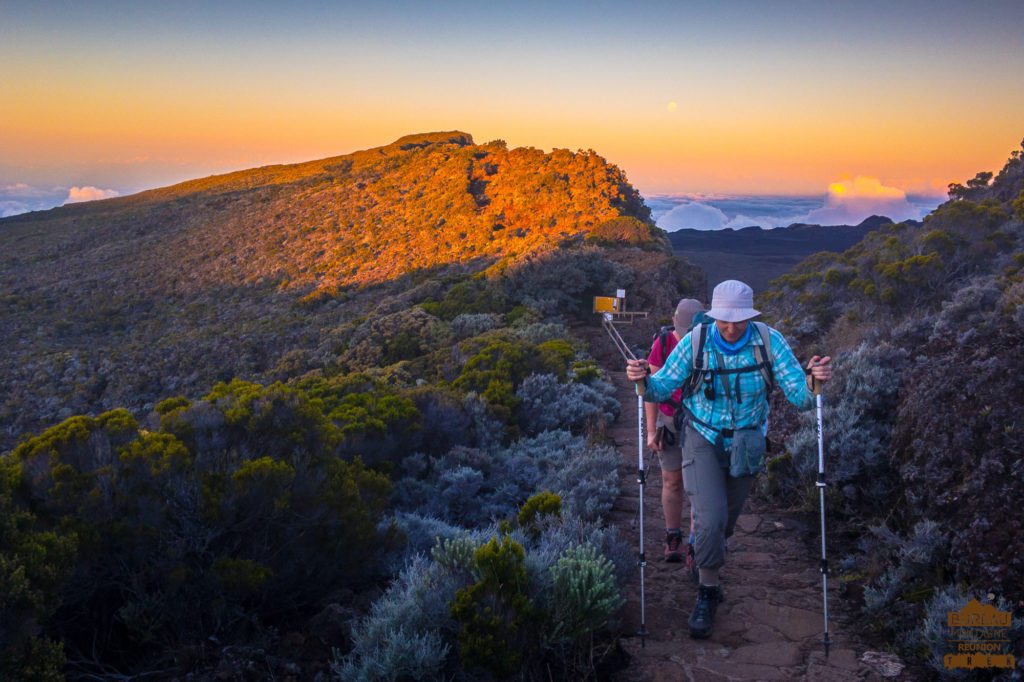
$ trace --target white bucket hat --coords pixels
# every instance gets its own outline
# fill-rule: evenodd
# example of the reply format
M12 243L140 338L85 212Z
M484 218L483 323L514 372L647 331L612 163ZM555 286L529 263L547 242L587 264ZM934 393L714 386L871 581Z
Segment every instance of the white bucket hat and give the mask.
M759 311L753 309L753 290L746 284L736 280L726 280L716 286L713 292L711 309L706 314L713 319L728 322L741 322L760 315Z

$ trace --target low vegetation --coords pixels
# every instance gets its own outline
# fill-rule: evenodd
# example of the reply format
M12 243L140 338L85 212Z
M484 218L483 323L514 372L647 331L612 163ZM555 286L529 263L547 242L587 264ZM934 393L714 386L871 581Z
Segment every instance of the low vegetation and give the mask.
M387 147L340 158L212 178L124 199L0 222L10 295L3 300L7 401L2 417L10 450L0 457L0 673L3 679L249 678L426 679L516 675L534 679L591 677L613 641L623 585L634 563L605 518L618 492L618 455L601 437L620 409L600 369L569 330L611 282L630 287L635 303L663 307L696 272L672 260L638 196L618 170L590 152L507 150L501 141L479 146L462 133L406 137ZM55 253L30 235L43 226L49 231L62 274L54 277ZM650 281L639 274L648 266L659 275Z
M783 328L806 344L837 356L836 379L827 386L828 506L834 536L845 553L838 560L840 579L879 637L941 677L954 675L942 664L947 645L942 629L948 611L959 609L974 597L1016 614L1009 638L1019 661L1024 633L1024 534L1019 510L1024 503L1021 459L1024 437L1019 429L1024 321L1024 152L1015 151L999 174L982 173L964 185L951 185L949 200L925 219L923 226L889 224L843 254L818 254L780 280L761 300ZM817 507L815 425L810 418L781 428L790 433L788 450L771 462L765 493L784 504Z

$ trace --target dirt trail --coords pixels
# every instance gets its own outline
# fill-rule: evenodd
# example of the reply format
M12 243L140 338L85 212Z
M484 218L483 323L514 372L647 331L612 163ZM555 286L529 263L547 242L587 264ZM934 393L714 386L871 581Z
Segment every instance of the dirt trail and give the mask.
M849 620L836 593L836 580L829 580L829 601L831 652L826 660L821 641L823 627L820 558L804 540L807 532L819 533L793 515L759 508L749 500L728 549L727 563L721 574L726 599L718 609L711 638L697 641L688 636L687 621L696 598L696 587L689 581L684 564L667 564L662 561L664 525L660 500L661 478L656 458L647 456L648 475L644 501L646 566L646 646L642 648L639 636L624 638L621 644L631 658L628 668L617 675L616 680L686 680L699 681L800 679L834 681L882 679L875 670L858 659L864 650L843 625ZM609 372L624 411L609 433L622 455L622 492L611 513L611 522L617 524L633 548L638 546L637 423L636 397L624 372ZM627 590L624 632L637 632L640 617L639 571ZM684 519L689 518L689 508L684 506Z

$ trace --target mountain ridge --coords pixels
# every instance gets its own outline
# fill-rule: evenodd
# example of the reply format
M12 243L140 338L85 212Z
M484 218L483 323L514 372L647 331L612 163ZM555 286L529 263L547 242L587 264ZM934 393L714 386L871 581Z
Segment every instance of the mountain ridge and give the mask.
M668 233L668 238L676 254L698 263L708 273L708 296L714 284L725 279L740 279L748 283L758 292L766 290L772 280L788 272L805 258L817 252L841 252L855 245L867 235L892 221L884 216L873 215L854 226L845 225L829 226L795 223L785 227L769 229L753 226L736 229L708 230L682 229ZM919 224L909 220L907 224Z
M276 165L199 179L127 196L54 209L40 215L16 216L0 221L0 231L10 232L27 223L49 221L48 232L59 237L74 231L76 221L102 219L109 224L94 239L116 244L126 230L141 238L155 231L168 242L156 245L165 252L147 263L150 272L161 272L167 258L207 283L271 281L287 289L328 290L382 282L412 271L474 258L515 258L566 239L579 239L603 221L627 215L647 223L649 212L622 172L592 151L509 149L502 140L475 146L470 135L455 131L405 136L385 146L300 164ZM73 241L63 247L81 246Z
M472 275L493 276L563 250L606 244L649 249L653 258L668 258L668 244L649 220L649 212L621 170L592 151L508 149L502 140L476 145L468 133L452 131L404 136L388 145L299 164L277 165L207 177L141 193L0 219L0 344L10 350L0 362L0 379L10 388L0 404L1 447L13 443L16 433L76 414L123 406L138 411L174 391L192 395L230 376L268 377L288 352L299 347L314 365L345 348L349 326L378 306L408 306L443 295L456 279Z

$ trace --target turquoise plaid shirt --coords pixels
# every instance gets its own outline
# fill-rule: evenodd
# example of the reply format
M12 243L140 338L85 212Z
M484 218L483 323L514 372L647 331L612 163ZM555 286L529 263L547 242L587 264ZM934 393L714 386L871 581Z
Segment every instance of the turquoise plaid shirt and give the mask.
M704 382L684 403L696 418L719 429L758 428L764 424L768 415L765 383L759 370L737 374L715 376L715 400L709 401L704 394ZM799 410L810 409L814 404L813 394L807 386L805 373L783 335L770 327L772 364L776 385ZM692 370L691 331L678 343L659 371L648 378L644 400L650 402L663 402L688 379ZM753 345L764 345L756 329L752 328L749 343L733 356L715 353L710 328L705 343L709 368L718 369L720 359L725 369L732 369L757 365ZM700 424L693 425L709 442L715 442L716 432ZM729 382L728 393L724 384L725 380Z

